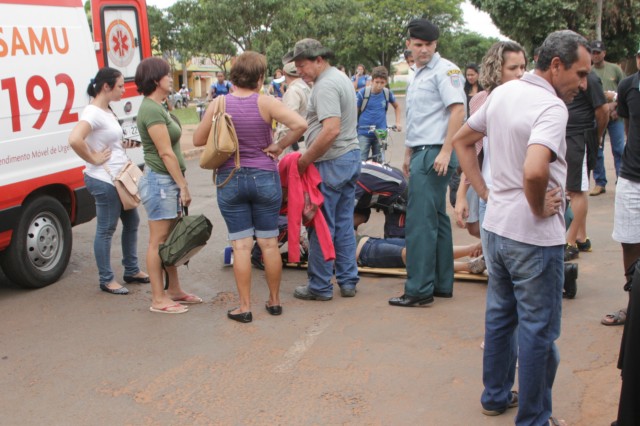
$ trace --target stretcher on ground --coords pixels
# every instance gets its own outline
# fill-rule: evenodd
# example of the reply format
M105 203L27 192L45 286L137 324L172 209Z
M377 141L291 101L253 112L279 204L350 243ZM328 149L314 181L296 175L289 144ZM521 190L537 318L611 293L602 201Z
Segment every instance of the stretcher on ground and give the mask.
M359 266L358 270L360 274L368 274L388 276L406 277L407 275L406 268L375 268ZM481 281L485 282L489 279L486 274L474 274L466 272L457 272L453 275L455 280L466 281ZM286 263L285 266L289 268L306 269L308 264L306 263Z

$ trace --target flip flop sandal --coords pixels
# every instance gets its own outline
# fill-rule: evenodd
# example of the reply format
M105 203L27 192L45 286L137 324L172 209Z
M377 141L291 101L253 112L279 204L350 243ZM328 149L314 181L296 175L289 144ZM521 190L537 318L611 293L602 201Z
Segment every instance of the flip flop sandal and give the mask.
M176 302L178 302L182 304L198 304L203 303L203 299L195 295L190 294L186 294L186 295L180 298L173 298L172 300Z
M150 307L151 312L167 314L179 314L184 313L188 311L188 308L187 308L179 303L175 303L177 304L167 306L163 308L158 308Z
M616 312L607 314L604 317L601 321L601 324L608 326L624 325L626 320L627 314L626 310L622 309Z

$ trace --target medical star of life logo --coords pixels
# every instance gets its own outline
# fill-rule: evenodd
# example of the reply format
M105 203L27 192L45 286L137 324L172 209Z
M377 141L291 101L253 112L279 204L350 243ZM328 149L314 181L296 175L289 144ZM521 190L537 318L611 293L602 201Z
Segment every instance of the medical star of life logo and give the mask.
M134 38L132 30L126 22L117 18L116 20L112 21L108 27L106 33L107 54L112 64L119 67L125 67L131 63L134 55Z

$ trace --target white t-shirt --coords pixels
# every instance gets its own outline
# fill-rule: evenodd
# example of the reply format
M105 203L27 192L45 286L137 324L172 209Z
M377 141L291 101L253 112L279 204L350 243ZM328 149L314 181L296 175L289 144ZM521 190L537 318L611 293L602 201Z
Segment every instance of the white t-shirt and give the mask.
M514 80L497 87L481 108L468 119L467 124L476 131L487 134L491 151L489 158L491 169L492 184L483 225L484 229L513 240L539 246L565 245L564 205L557 214L547 218L534 216L526 199L523 186L523 167L529 145L542 144L555 154L556 158L549 165L549 177L548 190L560 187L563 199L566 180L566 169L565 154L566 150L565 133L568 114L566 105L558 97L554 88L545 80L536 74L526 74L519 80Z
M83 111L81 115L80 120L88 123L92 129L91 133L87 136L86 141L90 149L95 152L102 151L108 148L112 151L110 159L105 164L110 170L111 175L108 174L103 165L95 165L86 163L85 173L93 178L113 184L112 180L122 168L128 160L125 150L122 144L123 134L123 130L112 111L106 111L96 106L89 104Z

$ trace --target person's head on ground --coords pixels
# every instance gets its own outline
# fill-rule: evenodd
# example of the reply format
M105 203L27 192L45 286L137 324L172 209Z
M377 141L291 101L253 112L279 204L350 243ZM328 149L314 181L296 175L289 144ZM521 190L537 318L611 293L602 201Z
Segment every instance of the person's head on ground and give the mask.
M600 40L594 40L590 43L592 58L593 65L599 68L604 64L604 60L606 55L606 48L604 42Z
M414 65L415 62L413 56L412 51L408 49L406 49L403 54L406 62L410 67Z
M216 76L218 83L223 84L225 81L225 77L226 77L224 72L222 71L218 71L216 74Z
M371 89L372 93L379 93L386 87L388 80L388 71L385 66L374 67L371 73L372 82L371 85Z
M540 76L546 79L554 88L558 97L566 103L570 103L581 90L586 90L587 84L587 77L591 69L591 62L590 47L586 39L580 35L570 30L562 30L551 33L542 44L535 72Z
M527 62L526 55L524 48L515 42L509 41L501 41L492 45L483 59L481 68L480 79L480 83L484 89L490 92L498 86L512 80L521 78L525 71Z
M314 82L322 72L331 66L329 61L334 58L333 52L329 49L325 47L317 40L309 38L305 38L296 43L293 50L287 53L283 58L283 63L294 61L296 65L300 77L307 82Z
M464 73L465 73L465 93L469 93L474 86L480 86L479 81L480 69L478 65L474 63L470 63L466 65Z
M146 96L148 96L157 91L162 91L165 96L172 92L173 86L173 80L170 74L170 67L167 61L158 57L150 57L141 61L136 70L134 79L138 92Z
M87 88L87 93L90 97L94 98L101 93L108 96L110 102L113 101L119 101L125 93L124 82L124 77L120 71L109 67L102 67L91 81Z
M259 90L262 86L267 69L267 64L266 57L258 52L250 51L244 51L237 59L231 69L230 76L230 80L235 87L252 90Z
M414 19L409 22L407 29L408 31L408 39L406 42L406 48L411 51L416 66L420 68L429 63L435 54L437 47L437 43L439 36L439 28L427 19Z

